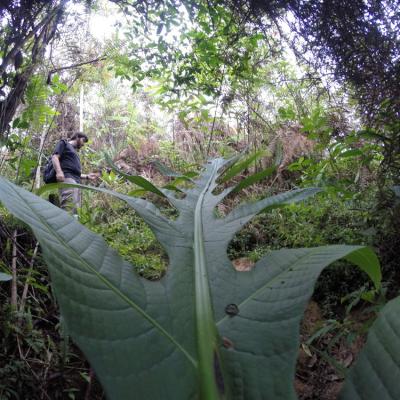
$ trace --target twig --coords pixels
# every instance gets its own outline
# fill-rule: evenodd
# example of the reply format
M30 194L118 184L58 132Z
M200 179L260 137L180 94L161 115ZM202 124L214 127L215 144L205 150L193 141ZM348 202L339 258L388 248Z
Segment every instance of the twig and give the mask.
M91 396L92 383L94 378L94 372L93 368L90 368L89 373L89 379L85 394L85 396L84 400L90 400Z
M206 152L206 156L208 157L210 149L214 131L217 113L221 96L221 94L219 94L216 103L214 115L212 125L209 139ZM221 79L218 92L221 93L222 86L224 81L225 71L225 66L224 64L223 69Z
M5 226L2 226L0 230L0 232L3 232L11 242L15 245L17 250L17 254L25 263L29 265L29 261L25 256L23 252L24 251L24 247L17 242L16 239L19 236L18 233L15 239L13 235Z
M210 149L213 136L215 125L217 112L219 104L219 96L216 103L216 105L213 120L210 134L208 143L206 152L206 156L208 157Z
M12 272L11 293L11 308L16 311L17 309L17 243L16 245L17 239L17 229L15 229L13 233L12 239L13 243L12 252L12 261L11 266Z
M19 335L18 333L16 336L17 345L19 353L20 359L24 361L26 361L26 360L23 354L21 347Z
M25 282L20 304L20 312L22 313L24 309L28 291L29 285L29 280L31 276L33 269L34 260L35 260L39 246L39 242L37 242L31 259L29 265L29 269Z
M51 79L51 75L56 72L65 70L77 68L84 65L96 63L100 61L106 60L107 58L106 56L102 56L92 60L79 63L71 65L65 67L61 67L53 69L49 71L47 81L49 82Z

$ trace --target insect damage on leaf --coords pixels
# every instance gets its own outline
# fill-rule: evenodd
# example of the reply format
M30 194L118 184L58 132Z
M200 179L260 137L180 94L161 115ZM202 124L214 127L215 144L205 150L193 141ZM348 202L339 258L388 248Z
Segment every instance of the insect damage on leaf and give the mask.
M222 337L222 343L224 347L228 349L232 349L234 348L234 344L230 339L226 337Z
M225 310L226 314L232 317L237 315L239 313L239 309L237 305L235 304L228 304L225 308Z

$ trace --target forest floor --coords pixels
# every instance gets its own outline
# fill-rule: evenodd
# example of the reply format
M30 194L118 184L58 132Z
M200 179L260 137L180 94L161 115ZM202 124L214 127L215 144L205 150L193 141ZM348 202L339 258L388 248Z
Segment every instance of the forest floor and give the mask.
M324 321L321 310L316 302L310 301L305 313L301 327L301 344L297 361L295 381L295 388L300 400L336 400L344 382L344 376L343 371L351 366L356 359L358 354L364 345L366 340L365 335L359 334L351 342L347 340L346 336L340 334L340 332L327 333L319 338L311 351L309 347L305 344L310 337L323 325ZM365 319L369 317L361 313L354 312L351 316L353 323L361 326Z

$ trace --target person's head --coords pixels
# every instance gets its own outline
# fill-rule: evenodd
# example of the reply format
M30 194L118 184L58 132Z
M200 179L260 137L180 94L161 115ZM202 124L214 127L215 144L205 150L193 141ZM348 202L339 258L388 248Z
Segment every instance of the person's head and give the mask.
M73 142L74 147L75 147L78 149L82 148L84 144L88 142L88 138L87 135L81 132L76 132L71 136L69 140L72 142Z

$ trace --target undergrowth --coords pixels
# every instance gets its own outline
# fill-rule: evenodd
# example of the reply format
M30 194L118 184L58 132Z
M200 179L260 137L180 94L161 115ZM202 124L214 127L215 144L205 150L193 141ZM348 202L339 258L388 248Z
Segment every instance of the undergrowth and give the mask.
M32 258L36 242L28 229L2 210L0 212L0 264L2 272L11 273L12 247L11 234L14 229L18 229L17 244L17 289L18 295L17 309L13 308L10 301L11 282L0 282L0 400L17 399L41 400L84 399L87 392L92 400L103 398L101 387L91 375L89 366L79 349L70 342L60 320L57 302L51 287L47 268L42 261L40 251ZM27 295L22 302L25 285L27 289Z
M228 249L228 254L231 260L247 256L254 263L269 251L284 248L293 248L312 247L337 244L374 245L374 233L367 213L373 199L369 198L359 201L343 201L338 196L320 195L309 201L274 210L267 214L261 214L250 223L245 226L232 240ZM328 318L344 312L343 298L350 293L358 290L364 286L368 287L369 283L366 275L357 269L350 267L350 264L344 261L338 261L323 271L317 283L313 297L322 307L324 314Z
M101 194L89 193L85 193L85 197L80 213L80 222L84 224L93 231L101 235L111 247L118 251L121 256L127 261L131 263L139 274L145 278L151 280L157 280L161 278L166 270L168 262L168 256L155 237L153 233L148 226L133 210L121 202L109 199L109 197Z
M0 287L1 304L0 309L0 399L83 399L88 391L91 399L103 399L102 390L94 378L84 357L76 347L69 342L60 322L57 304L50 287L47 269L43 264L39 253L33 273L29 279L29 296L24 310L17 313L11 310L9 302L10 283L3 282ZM231 260L246 257L255 262L268 251L282 248L311 247L329 244L365 244L384 249L398 242L397 229L388 230L398 212L398 208L389 207L374 214L370 212L375 206L375 193L371 191L355 199L344 201L338 197L322 195L309 201L274 210L267 215L260 215L238 233L231 242L227 253ZM165 272L168 262L167 256L149 228L134 212L122 203L104 195L85 191L79 217L81 222L94 232L98 233L146 278L152 280L159 279ZM332 337L354 335L353 325L349 328L349 304L358 306L363 295L369 288L366 277L355 268L350 268L341 260L323 272L316 287L314 299L319 305L324 316L338 333ZM32 235L2 210L0 215L3 231L1 238L3 251L0 258L3 267L10 265L12 244L7 237L16 225L24 235L20 238L27 260L32 254L34 244ZM397 260L393 257L383 264L384 280L391 282L398 272ZM22 266L18 273L18 290L20 294L27 277L26 263L21 260ZM159 204L165 213L172 213L164 204ZM328 345L319 346L315 348L324 350ZM325 329L325 323L321 322L320 329ZM324 341L318 335L315 340ZM389 237L390 243L384 243Z

